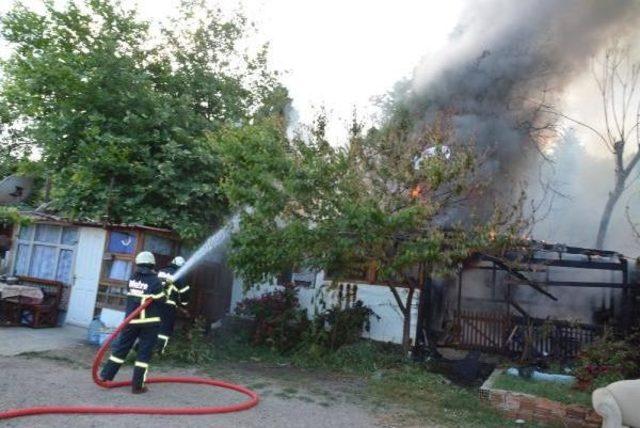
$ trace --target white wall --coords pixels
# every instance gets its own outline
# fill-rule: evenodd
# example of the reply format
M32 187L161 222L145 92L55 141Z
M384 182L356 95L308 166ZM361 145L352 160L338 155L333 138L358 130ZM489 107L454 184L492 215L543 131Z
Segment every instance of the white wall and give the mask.
M530 315L540 318L567 319L585 323L593 323L593 313L603 305L609 307L611 297L615 301L616 309L620 308L620 290L576 287L565 287L549 286L543 287L559 299L555 302L526 285L512 285L512 296ZM362 336L379 341L401 343L403 318L388 287L379 285L358 284L357 298L374 311L380 318L371 317L371 330ZM495 289L492 283L492 271L469 269L463 275L462 309L484 312L504 311L507 306L503 299L510 277L503 271L497 270ZM621 272L560 267L548 267L542 272L528 274L532 279L542 282L546 279L557 281L611 282L621 282ZM320 295L324 294L328 304L336 301L336 293L331 291L330 282L325 281L321 272L312 287L299 289L299 297L302 307L306 308L309 316L313 316ZM443 281L442 290L441 314L434 321L433 327L437 330L441 327L443 319L452 319L453 311L457 308L458 286L456 278ZM236 304L245 297L256 297L266 292L274 290L277 286L267 284L243 293L243 282L236 277L233 286L231 308L231 313L235 312ZM411 337L415 336L419 291L415 292L412 308ZM408 290L399 289L403 302ZM565 259L570 259L571 255L565 255Z
M71 291L66 319L66 323L87 327L93 318L97 294L106 237L107 233L105 229L89 227L78 227L78 242L75 254L74 273L74 281Z
M357 283L357 291L356 298L362 301L364 305L370 307L379 318L372 316L370 320L371 324L370 332L364 332L363 337L378 341L400 343L402 339L403 318L392 294L388 287L380 285L361 284ZM333 290L329 281L324 281L322 272L316 278L316 282L310 287L299 287L299 298L301 306L307 310L307 314L312 317L318 308L319 302L323 296L328 306L337 301L337 291ZM265 284L244 293L242 280L234 278L230 313L235 313L236 304L246 297L256 297L279 288L275 285ZM417 318L417 310L419 299L419 292L415 292L412 307L411 337L414 338ZM404 303L408 291L400 288L399 293Z

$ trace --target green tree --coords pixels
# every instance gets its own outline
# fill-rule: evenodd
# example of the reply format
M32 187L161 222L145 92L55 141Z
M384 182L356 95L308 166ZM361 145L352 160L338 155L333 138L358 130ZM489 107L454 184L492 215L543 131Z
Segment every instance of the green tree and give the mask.
M7 176L12 174L18 171L20 165L23 161L28 159L29 151L29 145L16 140L15 135L11 128L12 118L6 105L0 104L0 180Z
M226 202L219 189L221 166L206 135L219 133L224 125L242 126L260 115L282 111L288 100L274 73L267 68L264 49L253 55L241 46L251 27L240 14L226 19L220 11L206 9L203 1L184 1L176 19L156 34L151 31L150 23L139 19L134 11L115 0L73 0L60 9L51 1L45 2L45 12L39 13L19 4L1 18L2 36L13 47L13 55L2 64L2 90L0 100L16 139L41 153L44 172L52 181L52 207L72 217L89 218L111 222L133 222L174 228L185 239L197 239L217 224L226 209Z
M472 253L481 249L497 252L513 239L524 224L518 205L497 210L479 221L470 207L483 188L475 179L479 161L469 141L458 141L447 117L443 116L416 132L401 120L379 130L373 129L365 134L356 120L352 128L350 144L346 147L333 147L325 138L325 121L321 116L309 133L289 140L276 125L227 130L228 135L215 142L228 169L223 189L233 205L242 211L240 228L233 237L230 261L250 286L266 281L291 268L325 269L337 280L350 277L353 272L376 266L377 282L390 288L404 317L403 344L407 351L410 345L411 306L416 289L420 288L426 276L438 272L450 272ZM406 299L401 298L398 288L406 289Z

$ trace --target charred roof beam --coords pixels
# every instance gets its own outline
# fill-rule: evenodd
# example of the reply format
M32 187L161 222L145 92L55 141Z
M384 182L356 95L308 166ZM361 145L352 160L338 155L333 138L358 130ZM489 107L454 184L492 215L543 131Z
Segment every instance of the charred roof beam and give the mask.
M615 257L619 258L623 256L619 252L584 248L578 247L568 246L561 244L551 244L533 240L530 241L531 249L535 251L545 251L558 253L579 254L590 257L591 256L608 257L612 258Z
M571 260L553 259L534 258L526 260L529 264L538 264L546 266L577 268L591 269L610 270L623 270L623 264L621 263L602 262L592 261L579 261Z
M538 284L528 278L524 275L505 263L500 259L496 257L485 254L481 254L481 257L485 260L490 261L494 263L503 270L515 278L523 282L542 294L555 301L559 300L553 295L545 290Z

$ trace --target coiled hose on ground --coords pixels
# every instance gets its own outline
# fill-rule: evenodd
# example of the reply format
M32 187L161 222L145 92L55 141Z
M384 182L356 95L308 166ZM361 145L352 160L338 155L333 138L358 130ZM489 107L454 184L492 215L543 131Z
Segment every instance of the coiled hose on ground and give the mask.
M146 383L176 383L204 385L229 389L243 394L250 398L240 403L224 406L184 407L128 407L90 406L45 406L17 409L11 409L0 413L0 420L28 416L51 414L142 414L165 415L203 415L235 412L252 408L258 404L259 398L256 393L245 387L209 378L187 377L157 377L147 379ZM96 385L106 388L117 388L131 385L131 381L104 381L99 378L98 372L102 361L109 346L121 330L134 318L152 302L149 298L145 303L127 317L108 338L98 351L93 361L92 370L93 381Z

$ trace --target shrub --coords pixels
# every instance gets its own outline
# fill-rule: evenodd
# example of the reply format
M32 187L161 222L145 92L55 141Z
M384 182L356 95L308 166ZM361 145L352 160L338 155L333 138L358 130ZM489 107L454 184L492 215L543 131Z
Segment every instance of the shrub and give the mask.
M622 340L614 338L610 332L605 332L603 337L583 349L579 355L577 360L575 372L579 388L592 390L616 381L640 376L640 351L638 347L640 336L637 332Z
M166 349L162 358L182 364L194 364L198 365L202 364L209 363L215 360L215 351L210 340L207 337L205 333L206 329L206 321L202 318L197 318L191 327L177 330Z
M402 354L399 350L397 345L376 342L360 339L356 343L345 345L334 351L328 349L316 344L301 346L292 356L293 363L298 367L334 370L347 373L363 375L369 375L377 371L401 365L403 361Z
M370 330L370 316L378 316L361 301L348 301L345 307L340 299L339 302L317 314L302 338L300 345L296 349L292 359L297 365L305 367L323 367L345 371L352 371L355 366L358 370L366 372L382 364L379 357L384 354L380 350L378 345L361 339L362 332ZM323 300L320 307L326 307Z
M15 225L26 225L31 222L29 218L21 215L18 209L14 207L4 207L0 206L0 227L7 227Z
M290 284L256 298L246 298L239 303L236 308L236 314L254 317L254 328L252 339L253 345L265 345L280 351L287 351L298 345L304 333L309 327L309 323L305 310L301 309L299 304L297 286Z
M315 341L324 347L331 350L336 350L345 345L355 344L360 338L363 332L370 330L370 316L377 316L370 308L364 305L362 301L358 300L352 305L342 308L340 304L335 305L316 316L314 323Z

